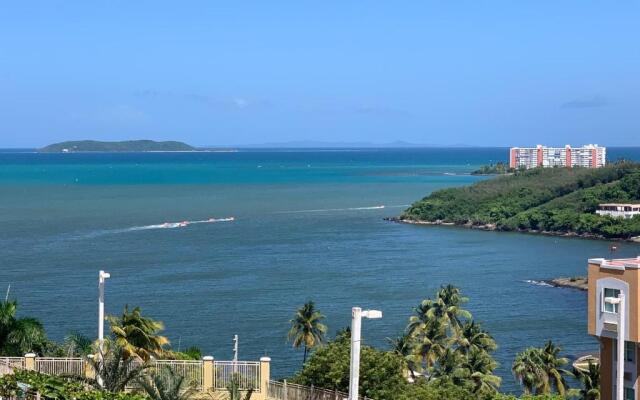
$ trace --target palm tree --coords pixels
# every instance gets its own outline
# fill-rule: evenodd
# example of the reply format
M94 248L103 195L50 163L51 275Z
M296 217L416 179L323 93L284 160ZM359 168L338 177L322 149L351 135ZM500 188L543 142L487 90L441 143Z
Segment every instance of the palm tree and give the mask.
M88 357L87 360L92 368L94 373L95 378L88 380L88 383L98 389L105 390L114 393L122 392L130 383L139 379L143 372L150 365L141 363L128 356L126 352L122 347L105 342L108 351L100 353L95 357Z
M437 361L431 369L429 379L438 382L445 382L445 381L457 386L464 386L468 384L468 380L470 376L469 370L463 367L464 360L463 356L458 352L450 348L446 348L437 360Z
M7 337L12 327L15 322L15 318L17 309L17 301L4 301L0 303L0 348L4 347L6 344Z
M241 395L240 386L240 379L239 374L234 374L229 382L227 386L227 390L229 394L229 400L249 400L252 396L254 389L250 387L245 394L244 399Z
M409 322L406 329L407 334L412 335L416 330L420 329L424 329L426 325L430 320L428 315L429 311L433 306L433 300L429 299L424 299L414 310L414 314L409 318Z
M455 332L462 326L462 319L471 319L471 315L468 311L463 309L462 305L468 301L467 297L462 296L460 289L450 284L441 287L438 291L436 298L432 303L431 307L427 313L427 317L441 319Z
M413 340L414 340L412 360L424 370L428 370L441 356L448 347L448 339L445 326L440 320L433 320L422 329L414 332Z
M195 391L194 387L187 382L184 376L177 374L173 369L168 366L164 366L163 368L150 374L139 380L140 384L150 400L188 400L194 395Z
M581 383L582 387L579 389L572 389L569 391L571 395L577 396L581 400L600 400L600 369L598 364L595 364L589 361L587 371L585 371L574 369L574 374Z
M305 363L309 349L325 342L325 336L327 328L321 321L326 317L315 309L315 304L311 301L307 301L302 307L298 309L293 319L290 319L291 327L288 333L288 339L292 342L294 349L304 345L303 365Z
M570 361L565 357L560 357L559 354L562 349L554 344L549 340L542 349L541 355L541 359L544 371L547 375L551 387L555 389L560 396L564 396L566 391L567 385L565 378L565 376L572 376L571 372L562 368L564 366Z
M547 374L543 367L542 358L542 350L538 348L528 348L517 354L512 366L512 371L515 377L523 387L525 394L534 394L549 393L549 379Z
M24 354L28 352L42 353L41 352L47 340L44 328L41 322L34 318L26 318L16 319L7 337L7 341L9 345L16 349L19 354Z
M407 334L402 334L394 338L387 338L387 341L391 344L392 352L404 360L409 371L412 377L416 378L414 373L415 369L415 364L413 360L413 341L411 337Z
M84 335L76 331L72 331L66 336L64 340L63 347L68 357L81 356L79 357L86 356L92 353L92 349L93 343L91 339Z
M496 361L485 351L477 348L473 348L467 354L463 366L468 369L473 393L483 395L488 395L495 394L501 383L501 378L497 376L493 375L493 371L498 365Z
M125 306L122 316L118 317L110 316L106 318L110 324L112 334L117 345L123 349L126 358L136 356L147 362L153 356L158 356L164 351L163 347L170 343L167 338L158 334L158 332L164 329L163 323L141 315L141 311L139 307L134 308L130 313L127 306Z
M469 320L464 322L460 329L456 338L456 342L458 346L458 350L467 355L472 350L476 349L488 352L496 350L497 346L494 340L488 332L482 329L481 325L472 320Z
M47 344L47 340L44 328L41 322L34 318L16 318L18 302L14 301L4 301L0 302L0 353L11 356L20 356L26 353L31 352L41 353Z

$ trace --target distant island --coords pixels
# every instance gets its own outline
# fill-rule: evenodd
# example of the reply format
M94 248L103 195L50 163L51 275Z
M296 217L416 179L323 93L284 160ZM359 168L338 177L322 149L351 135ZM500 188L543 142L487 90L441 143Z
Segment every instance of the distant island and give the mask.
M625 219L595 214L598 205L605 203L640 203L640 164L622 161L598 169L578 168L536 168L482 181L469 186L439 190L416 202L394 220L408 223L434 225L455 225L488 230L528 232L556 235L619 239L640 241L640 216Z
M164 141L160 142L151 140L141 140L119 141L108 142L89 140L83 140L79 141L68 141L52 144L38 150L39 152L52 153L85 152L158 152L181 151L196 151L197 149L185 143L176 141Z

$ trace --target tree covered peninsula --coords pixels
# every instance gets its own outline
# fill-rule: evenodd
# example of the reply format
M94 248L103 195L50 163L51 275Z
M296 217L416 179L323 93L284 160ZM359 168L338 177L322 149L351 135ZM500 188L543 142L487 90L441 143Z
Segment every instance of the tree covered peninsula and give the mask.
M69 141L52 144L40 149L39 152L129 152L172 151L195 151L195 148L185 143L176 141L162 141L162 142L147 140L115 141L111 142L88 140L82 140L80 141Z
M622 161L597 169L575 168L537 168L526 171L518 171L513 174L479 182L465 187L444 189L435 192L410 206L398 219L402 222L432 224L451 224L483 229L561 234L600 238L630 239L640 236L640 215L628 220L597 215L595 211L600 203L640 203L640 164Z

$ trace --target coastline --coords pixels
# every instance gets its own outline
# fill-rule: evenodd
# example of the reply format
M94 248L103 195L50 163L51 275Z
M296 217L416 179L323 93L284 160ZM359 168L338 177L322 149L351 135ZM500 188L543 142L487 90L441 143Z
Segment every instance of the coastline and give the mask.
M67 152L55 151L42 151L34 150L36 151L13 152L14 153L26 153L49 154L101 154L124 153L234 153L239 151L235 149L223 149L217 150L213 149L211 150L152 150L130 151L93 151L89 150L81 151L71 151Z
M544 280L543 282L555 287L567 288L574 289L582 291L588 291L588 282L586 277L559 277L561 278L556 278L549 280Z
M589 233L565 232L549 231L527 230L520 229L516 230L501 230L494 224L474 225L469 223L459 224L452 222L447 222L439 220L435 221L415 220L405 219L398 217L386 217L385 220L398 223L416 225L441 226L448 226L488 231L511 232L534 234L549 236L598 240L619 241L633 243L640 243L640 236L631 237L627 239L623 238L608 238L604 236Z

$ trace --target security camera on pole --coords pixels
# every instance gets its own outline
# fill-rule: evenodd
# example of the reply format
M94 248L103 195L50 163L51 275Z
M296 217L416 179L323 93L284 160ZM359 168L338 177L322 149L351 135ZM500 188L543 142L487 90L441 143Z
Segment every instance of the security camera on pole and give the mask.
M360 347L361 337L361 318L376 319L382 318L382 312L377 310L367 310L363 311L360 307L352 307L351 347L350 375L349 392L349 400L358 400L359 382Z

